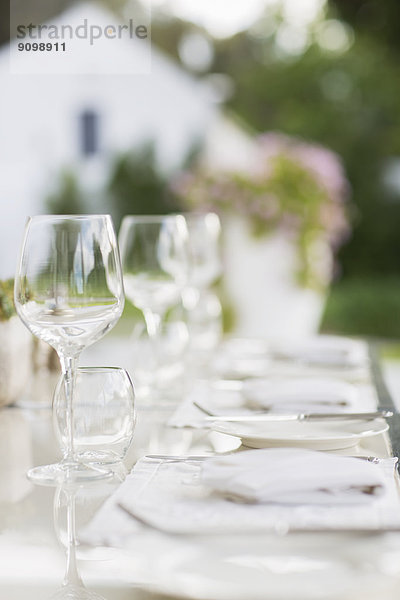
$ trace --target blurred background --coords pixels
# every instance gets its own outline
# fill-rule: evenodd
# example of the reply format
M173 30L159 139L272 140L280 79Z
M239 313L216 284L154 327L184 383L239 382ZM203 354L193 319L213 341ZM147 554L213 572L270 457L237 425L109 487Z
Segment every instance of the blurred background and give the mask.
M254 237L269 236L274 228L296 238L298 283L309 288L323 288L325 300L321 331L386 338L400 338L400 60L400 3L396 0L231 0L152 0L152 70L150 75L26 76L9 74L9 5L2 0L0 18L0 276L3 280L13 276L26 216L39 212L70 213L111 212L117 229L124 214L160 214L192 209L209 210L251 220ZM92 4L62 0L12 0L22 22L76 23L89 13L101 23L122 22L132 0L103 0ZM315 247L315 239L326 232L334 258L328 276L316 277L312 262L321 262L322 247ZM234 327L235 313L221 290L226 330ZM298 209L313 196L315 208ZM99 61L112 61L112 55L98 57ZM127 41L126 60L131 52Z

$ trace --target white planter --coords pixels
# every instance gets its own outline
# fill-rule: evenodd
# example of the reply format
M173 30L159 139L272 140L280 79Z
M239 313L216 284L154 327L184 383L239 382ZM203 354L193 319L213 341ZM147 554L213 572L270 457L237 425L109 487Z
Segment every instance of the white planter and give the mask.
M296 270L298 266L296 248L293 242L280 231L260 238L254 236L251 232L249 224L243 219L232 217L223 222L224 285L235 315L234 335L263 338L270 340L297 339L315 334L318 330L325 303L325 293L301 287L296 283ZM331 255L327 245L321 245L320 252L321 265L326 272L327 281L331 268Z
M32 336L21 322L18 317L14 316L10 320L6 321L0 322L0 406L11 404L24 392L31 375L32 363Z

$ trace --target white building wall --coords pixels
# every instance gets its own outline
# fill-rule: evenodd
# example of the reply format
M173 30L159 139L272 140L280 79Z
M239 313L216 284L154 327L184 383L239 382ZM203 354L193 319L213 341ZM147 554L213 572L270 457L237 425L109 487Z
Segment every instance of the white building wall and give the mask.
M179 164L195 140L201 137L218 117L218 109L211 99L207 89L160 53L153 46L151 75L11 75L8 64L9 48L4 46L0 51L0 278L13 276L27 215L44 212L43 199L54 184L61 168L67 166L81 166L78 131L79 115L87 107L99 112L101 120L101 143L105 162L114 153L137 146L150 139L155 139L160 164L163 169L170 169ZM82 15L79 6L59 16L58 23L80 23ZM112 23L115 18L97 10L96 22ZM126 61L131 51L131 39L126 45ZM119 52L117 57L106 56L104 60L123 60Z

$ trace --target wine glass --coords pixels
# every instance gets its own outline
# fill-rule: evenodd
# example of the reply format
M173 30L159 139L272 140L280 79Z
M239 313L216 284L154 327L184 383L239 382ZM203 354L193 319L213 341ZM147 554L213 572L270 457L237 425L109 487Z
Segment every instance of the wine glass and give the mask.
M208 352L214 348L219 341L222 331L221 315L222 309L217 295L209 288L221 274L222 268L219 243L220 239L221 227L218 215L214 213L186 213L185 218L188 230L188 248L189 262L188 279L182 293L182 300L186 313L186 318L190 340L190 351L196 354L196 364L198 360L197 351Z
M181 292L187 277L188 262L187 247L187 230L185 218L181 215L169 215L167 216L127 216L123 219L119 236L124 282L127 297L138 308L143 312L148 335L152 343L153 358L154 364L149 365L149 371L155 372L160 364L159 353L161 326L166 310L181 302Z
M105 600L102 596L87 589L84 585L78 570L76 552L77 543L76 534L76 496L78 491L78 487L72 483L64 485L62 484L57 488L54 499L54 508L53 512L55 529L58 537L59 525L59 514L62 496L65 495L67 516L66 522L67 536L66 543L67 561L66 570L63 582L60 588L53 594L49 600Z
M218 277L221 273L222 268L219 243L221 231L220 219L216 213L185 213L185 217L188 233L189 275L186 288L195 290L199 292L208 288Z
M134 402L134 389L129 375L124 369L117 367L78 367L77 372L74 401L73 424L73 431L75 454L78 460L87 464L108 466L112 471L121 472L119 468L127 453L132 441L136 417ZM53 401L53 412L54 428L61 448L66 451L68 444L68 419L67 400L62 376L55 389Z
M154 345L147 332L146 324L142 319L135 323L131 336L131 361L134 366L136 387L139 397L143 398L153 393L156 379L158 388L162 389L163 399L175 399L179 387L183 382L183 377L185 373L185 358L188 346L189 336L183 308L179 305L170 310L167 317L161 324L157 339L157 371L148 367L154 363Z
M37 483L50 484L63 479L84 481L109 476L105 471L79 462L75 456L74 443L73 416L76 369L79 356L83 349L97 341L113 327L123 313L124 295L120 262L115 234L110 216L106 215L51 216L44 215L30 218L27 223L21 256L15 280L15 304L18 315L32 333L52 346L58 354L64 379L65 392L67 401L67 443L62 461L56 464L36 467L28 471L28 477Z

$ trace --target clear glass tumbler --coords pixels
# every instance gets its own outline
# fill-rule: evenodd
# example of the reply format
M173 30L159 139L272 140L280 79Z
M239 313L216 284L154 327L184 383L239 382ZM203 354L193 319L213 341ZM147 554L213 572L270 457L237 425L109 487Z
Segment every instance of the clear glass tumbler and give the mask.
M125 457L132 441L136 417L133 385L128 373L124 369L116 367L79 367L77 372L72 423L75 453L78 460L85 464L99 465L111 465L122 461ZM53 407L54 428L61 447L64 453L68 446L68 432L67 421L68 415L66 393L61 377L54 392Z

